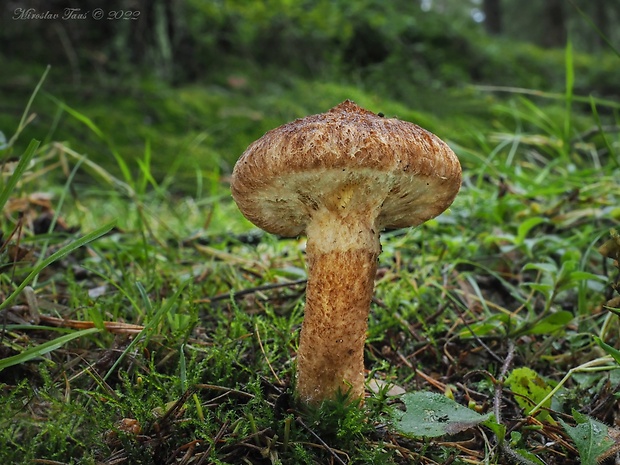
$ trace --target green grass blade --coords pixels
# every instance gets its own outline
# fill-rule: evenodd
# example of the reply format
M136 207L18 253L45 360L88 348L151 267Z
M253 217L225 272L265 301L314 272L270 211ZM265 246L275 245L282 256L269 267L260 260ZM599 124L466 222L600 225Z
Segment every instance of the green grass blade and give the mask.
M11 366L21 364L44 355L61 347L71 341L78 338L99 332L102 330L98 328L90 328L83 330L77 331L57 338L26 350L20 354L8 357L0 360L0 371Z
M0 310L7 308L17 297L28 284L45 268L57 260L69 254L75 250L97 239L107 233L115 226L116 222L113 221L93 231L63 247L42 261L35 267L15 290L7 297L5 301L0 304Z
M153 308L152 304L144 287L140 282L136 282L136 286L144 304L144 307L146 310L147 319L151 317L153 313Z
M135 310L138 316L137 321L141 321L144 316L144 312L142 307L138 303L132 296L125 287L120 284L114 278L107 275L91 267L83 266L82 268L91 273L99 277L111 286L120 292L128 301ZM98 251L94 249L94 253L98 256L103 259L103 255ZM119 282L121 279L119 275L118 280Z
M151 144L148 138L145 143L144 157L142 160L137 158L138 167L139 167L141 176L138 183L137 190L140 195L145 195L148 184L152 184L156 189L157 184L152 174L151 169L152 152L151 148Z
M620 167L620 161L616 155L615 149L607 136L604 128L595 102L593 97L591 96L590 104L591 110L596 122L597 127L599 128L599 132L601 136L607 150L608 150L609 156L613 161L617 167Z
M561 137L561 127L543 110L535 103L531 100L523 97L518 100L526 109L526 111L515 110L513 115L517 116L517 111L520 118L536 126L545 133L550 135L554 135L557 137Z
M482 92L500 92L514 94L527 95L549 100L558 101L565 101L565 93L548 92L539 90L519 87L487 85L472 85L473 88ZM592 100L598 105L602 107L614 109L620 109L620 103L608 99L588 96L574 95L573 97L573 101L581 103L588 103Z
M124 177L126 182L131 183L132 179L132 176L128 166L118 152L112 145L109 140L104 134L103 132L90 118L69 106L63 102L50 95L49 98L53 101L63 110L90 129L96 135L107 144L112 154Z
M122 189L124 194L130 197L134 197L136 194L134 189L128 184L122 181L114 176L104 168L90 160L85 156L77 152L66 146L63 146L64 153L81 163L83 163L84 166L90 173L95 175L105 182L113 186L113 187Z
M65 103L50 95L49 97L57 106L90 129L93 133L103 140L105 140L105 136L103 132L90 118L69 106Z
M48 229L48 234L50 234L54 231L55 225L56 225L65 200L68 192L77 172L82 164L82 160L79 160L73 168L67 179L67 180L63 189L61 192L59 200L54 212L50 225ZM49 244L49 239L44 242L44 243L40 253L40 257L39 261L43 259L46 254ZM37 277L35 277L33 283L33 288L37 283Z
M620 365L620 351L617 349L605 343L600 337L594 336L593 338L596 343L609 355Z
M596 31L598 35L608 46L619 58L620 56L620 50L616 48L609 38L601 31L588 14L587 14L578 6L574 0L568 0L571 4L588 24L592 29Z
M43 84L52 66L48 65L30 97L25 109L23 113L17 129L14 134L8 142L8 146L11 147L15 142L27 124L28 115L33 102L35 98Z
M15 170L9 178L8 181L0 193L0 211L2 211L17 183L27 168L40 143L39 141L33 139L28 146L24 153L20 158L20 160Z
M573 51L572 41L569 38L566 45L565 56L565 67L566 81L565 98L566 96L565 105L564 134L564 141L563 148L566 152L564 153L569 156L571 133L571 114L574 86L574 74Z
M187 365L185 355L185 344L181 344L179 351L179 376L181 384L181 388L184 392L187 388Z
M73 330L68 328L42 325L28 324L8 324L3 328L7 331L22 331L20 330L29 331L38 331L42 330L49 331L54 331L64 333L72 332Z
M131 342L121 354L103 378L104 382L109 376L111 376L127 354L131 353L135 345L140 342L147 344L153 334L155 329L163 318L172 308L176 303L185 287L188 283L186 282L181 284L179 288L172 297L169 298L157 311L153 316L153 318L145 325L143 329Z

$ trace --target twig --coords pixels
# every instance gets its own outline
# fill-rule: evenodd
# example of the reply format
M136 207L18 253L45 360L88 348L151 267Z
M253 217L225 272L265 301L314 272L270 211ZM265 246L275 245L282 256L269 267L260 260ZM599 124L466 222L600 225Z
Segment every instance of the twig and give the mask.
M8 245L10 240L12 239L14 235L17 235L17 241L16 245L17 249L19 249L21 237L21 233L23 225L23 216L19 218L18 223L15 227L11 232L10 236L0 244L0 251L3 251ZM0 332L0 344L3 343L6 332L8 313L5 312L2 324L2 328ZM18 260L16 256L12 263L11 272L11 276L10 281L14 282L16 270L15 262ZM9 145L12 144L10 140Z
M60 462L51 460L43 459L35 459L34 458L33 463L39 464L52 465L67 465L67 463L65 462Z
M232 296L236 299L240 297L258 292L280 288L287 287L291 287L296 285L305 284L307 281L307 279L302 279L298 280L285 283L274 283L241 290L217 295L209 298L199 299L193 302L198 303L212 302L224 300L229 300Z
M343 465L347 465L333 449L328 445L311 429L304 423L301 417L297 417L296 422L298 423L318 441L334 458L337 462Z
M495 384L494 393L493 409L497 423L501 423L501 399L504 379L511 365L514 358L515 352L515 346L513 341L509 339L508 344L508 352L501 368L499 376L497 378L498 382Z
M155 423L160 427L168 422L171 416L181 408L187 401L190 396L196 391L196 387L191 387L185 391L182 395L173 405L173 406L168 409L160 420Z
M513 341L509 339L507 354L502 366L494 388L494 396L493 407L496 423L501 424L502 422L501 411L501 400L504 380L513 361L515 353L515 345ZM535 465L535 463L514 451L505 440L505 438L497 438L503 455L513 462L522 465Z
M234 394L252 399L255 397L254 395L246 392L234 389L216 385L208 384L196 384L194 387L197 389L205 389L209 390L222 391L226 394Z
M217 444L224 434L230 423L230 420L226 420L214 438L212 442L207 449L202 455L200 459L195 465L202 465L206 461L210 454L210 452L214 444Z
M458 307L455 302L451 302L453 303L453 308L460 318L463 324L467 329L478 344L484 348L490 354L492 358L499 362L502 362L502 359L480 338L467 322L464 315Z

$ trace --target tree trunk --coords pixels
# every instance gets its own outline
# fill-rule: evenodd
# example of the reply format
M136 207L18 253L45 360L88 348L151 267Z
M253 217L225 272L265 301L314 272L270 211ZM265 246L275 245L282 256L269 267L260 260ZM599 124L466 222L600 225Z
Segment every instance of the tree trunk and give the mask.
M595 23L603 35L608 38L610 37L609 18L609 14L610 12L608 8L609 6L606 1L602 0L594 0L595 13L594 15L595 19ZM606 45L605 39L601 35L597 34L597 45L601 48L605 48L607 44Z
M545 22L547 26L545 35L543 37L543 45L547 47L563 47L566 43L567 37L565 13L563 5L565 0L546 0L544 13L545 17Z
M483 5L483 9L485 16L485 20L484 22L486 30L489 34L495 35L499 35L503 32L502 17L502 13L501 0L484 0Z

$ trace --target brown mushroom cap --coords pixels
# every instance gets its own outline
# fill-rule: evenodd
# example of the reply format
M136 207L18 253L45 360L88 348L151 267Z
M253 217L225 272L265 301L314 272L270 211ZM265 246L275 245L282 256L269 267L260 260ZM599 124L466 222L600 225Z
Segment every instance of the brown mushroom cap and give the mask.
M442 213L452 202L458 192L461 182L461 169L458 159L449 146L431 133L412 123L392 118L381 117L347 100L325 113L304 117L270 131L249 146L235 165L232 176L231 188L233 197L245 217L265 231L287 237L293 237L302 234L314 212L323 208L333 211L346 208L347 214L357 211L362 214L369 208L380 208L376 223L378 229L416 226Z

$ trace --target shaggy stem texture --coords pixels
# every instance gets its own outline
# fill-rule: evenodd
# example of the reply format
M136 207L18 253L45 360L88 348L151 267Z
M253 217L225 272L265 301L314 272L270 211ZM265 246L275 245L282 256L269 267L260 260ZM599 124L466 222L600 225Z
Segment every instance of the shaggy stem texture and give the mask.
M296 389L299 399L306 404L319 404L324 400L336 398L338 392L349 393L350 400L362 400L364 393L364 347L380 247L378 230L374 225L374 216L368 212L350 212L343 216L343 212L324 210L316 213L307 229L308 240L306 249L308 269L305 312L297 360L297 382Z

